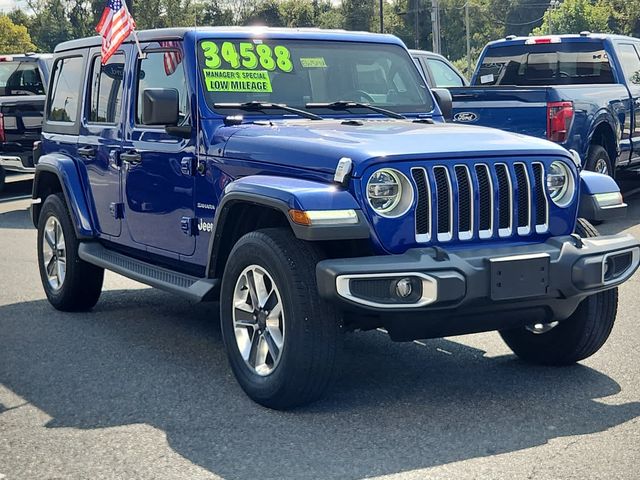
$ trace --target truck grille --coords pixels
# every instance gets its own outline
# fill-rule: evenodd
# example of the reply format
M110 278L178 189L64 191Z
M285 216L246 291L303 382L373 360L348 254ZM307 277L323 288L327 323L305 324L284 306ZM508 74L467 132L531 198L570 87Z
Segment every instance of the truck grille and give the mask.
M544 165L538 161L528 165L522 162L510 163L477 163L471 166L466 165L414 167L411 171L416 187L417 199L415 217L416 242L421 243L433 241L446 242L453 240L485 239L527 235L533 232L544 233L548 228L548 209L544 181Z

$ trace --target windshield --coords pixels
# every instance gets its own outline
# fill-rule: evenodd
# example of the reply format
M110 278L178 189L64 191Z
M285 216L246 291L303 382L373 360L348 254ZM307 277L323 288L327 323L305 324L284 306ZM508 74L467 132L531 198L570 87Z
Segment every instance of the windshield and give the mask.
M487 51L474 81L475 85L505 85L526 86L576 84L606 84L615 83L608 56L601 42L563 42L557 43L492 47Z
M262 40L220 40L212 39L200 42L198 51L202 82L207 102L213 110L215 103L232 103L259 102L280 103L303 109L307 103L328 103L343 100L367 103L397 112L410 113L426 113L433 109L431 98L424 81L420 76L408 53L398 45L366 43L322 41ZM230 115L229 109L219 112L225 115ZM242 111L243 115L261 113ZM325 113L323 109L315 112Z
M28 62L12 61L10 62L0 62L0 96L38 95L44 95L44 87L36 62Z

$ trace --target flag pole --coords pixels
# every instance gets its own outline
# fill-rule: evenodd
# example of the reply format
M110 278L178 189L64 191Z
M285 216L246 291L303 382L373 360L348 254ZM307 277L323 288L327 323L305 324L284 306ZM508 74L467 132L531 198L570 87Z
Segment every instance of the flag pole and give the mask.
M146 53L143 52L140 45L136 30L132 30L132 31L139 54L139 59L146 59L147 57Z

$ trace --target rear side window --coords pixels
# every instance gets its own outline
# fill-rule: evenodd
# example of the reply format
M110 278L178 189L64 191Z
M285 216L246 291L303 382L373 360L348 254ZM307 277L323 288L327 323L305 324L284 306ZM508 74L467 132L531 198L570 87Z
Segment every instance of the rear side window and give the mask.
M484 57L475 81L475 85L508 85L523 86L581 84L610 84L615 82L609 59L602 42L562 42L549 44L517 45L490 48Z
M463 86L464 85L462 80L454 70L444 62L438 59L428 58L427 60L427 64L430 70L435 83L435 87L441 87L443 88Z
M136 124L141 124L143 93L145 89L152 88L172 88L177 90L179 94L179 104L180 124L184 123L187 119L189 114L189 101L182 63L182 53L172 50L148 53L145 59L141 60L138 75L137 99L136 110Z
M122 103L122 88L125 59L123 54L114 54L105 65L101 65L101 57L95 57L92 63L89 104L88 121L92 123L104 123L115 124L119 122L121 117Z
M45 95L45 88L36 62L32 61L12 61L8 62L0 62L0 96Z
M636 84L640 84L640 58L637 49L631 44L622 44L617 47L620 61L626 77L629 82Z
M70 57L68 58L59 59L55 62L52 77L52 86L47 115L47 120L50 121L72 123L76 121L79 104L80 94L80 87L83 80L83 57Z

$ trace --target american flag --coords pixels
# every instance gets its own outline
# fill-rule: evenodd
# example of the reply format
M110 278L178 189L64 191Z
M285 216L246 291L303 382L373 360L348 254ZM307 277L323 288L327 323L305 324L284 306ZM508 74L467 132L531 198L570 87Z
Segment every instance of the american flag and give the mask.
M165 72L168 76L174 73L179 65L182 61L182 55L180 42L174 41L161 41L159 45L163 48L169 48L174 49L164 53L164 66Z
M108 0L107 5L97 26L96 30L102 38L102 64L105 64L113 53L118 49L123 42L135 28L135 22L128 10L124 0Z

